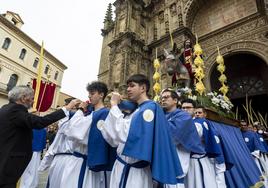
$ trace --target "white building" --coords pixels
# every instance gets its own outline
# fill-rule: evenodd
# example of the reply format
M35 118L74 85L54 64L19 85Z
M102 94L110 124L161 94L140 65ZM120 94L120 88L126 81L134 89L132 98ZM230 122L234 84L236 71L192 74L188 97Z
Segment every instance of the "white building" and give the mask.
M0 15L0 107L8 102L7 98L7 94L10 89L16 85L24 85L32 83L32 80L37 77L37 71L39 60L41 46L27 35L21 29L24 23L18 14L8 11L4 14ZM50 53L44 49L43 72L42 79L46 80L48 74L51 75L49 81L53 82L56 86L56 89L53 103L51 107L55 108L59 97L59 93L61 86L63 74L67 67L60 61Z

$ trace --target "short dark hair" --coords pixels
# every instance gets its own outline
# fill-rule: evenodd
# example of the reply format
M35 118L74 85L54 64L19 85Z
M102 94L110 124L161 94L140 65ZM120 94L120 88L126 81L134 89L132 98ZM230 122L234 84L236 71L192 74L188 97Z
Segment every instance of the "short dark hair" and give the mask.
M201 105L198 105L195 107L196 109L201 108L202 109L205 114L206 112L206 111L205 107Z
M186 103L191 103L195 109L196 105L196 102L194 100L190 99L184 99L181 103L181 104Z
M131 76L130 76L127 81L127 85L128 84L131 82L138 83L140 85L144 84L146 87L146 93L148 94L150 87L150 83L148 79L145 75L141 74L135 74Z
M98 81L94 81L90 83L89 83L86 88L88 92L93 92L97 91L99 93L103 93L104 97L103 95L103 101L107 95L108 91L107 85L105 83Z
M177 92L171 89L167 89L169 88L165 89L161 92L161 96L162 94L162 93L166 92L170 92L172 100L173 99L177 99L178 103L180 99L180 98L177 93Z

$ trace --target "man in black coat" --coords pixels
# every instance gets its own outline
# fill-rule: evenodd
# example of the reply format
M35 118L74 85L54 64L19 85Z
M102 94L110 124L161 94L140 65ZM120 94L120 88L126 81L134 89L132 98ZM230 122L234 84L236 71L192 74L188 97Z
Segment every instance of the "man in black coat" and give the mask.
M79 102L79 100L73 100L66 106L61 109L42 117L29 113L28 114L28 109L32 108L33 102L34 94L33 90L27 86L16 86L8 93L9 103L3 106L0 110L0 188L15 188L17 182L27 166L31 159L32 155L32 129L41 129L63 118L69 114L69 110L75 107Z

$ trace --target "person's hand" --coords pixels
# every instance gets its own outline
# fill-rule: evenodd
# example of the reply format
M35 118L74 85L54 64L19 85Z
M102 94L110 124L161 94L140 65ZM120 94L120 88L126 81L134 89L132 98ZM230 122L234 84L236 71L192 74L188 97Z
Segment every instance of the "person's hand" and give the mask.
M66 110L70 111L71 110L76 106L82 102L78 99L73 99L69 104L65 106Z
M120 94L116 92L112 92L110 102L112 107L113 106L118 105L120 103L121 99L121 95Z
M78 107L78 109L80 109L85 112L86 110L87 112L87 106L90 105L86 102L81 102Z

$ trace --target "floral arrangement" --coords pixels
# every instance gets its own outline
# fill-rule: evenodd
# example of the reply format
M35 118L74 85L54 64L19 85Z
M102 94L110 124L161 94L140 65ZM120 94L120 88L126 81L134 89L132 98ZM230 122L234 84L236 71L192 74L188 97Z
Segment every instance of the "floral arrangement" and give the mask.
M192 89L185 87L186 88L181 88L176 90L178 94L181 98L186 98L194 100L197 103L207 108L217 112L220 115L227 117L234 118L235 114L231 111L233 107L233 105L230 100L226 99L222 94L218 94L217 92L210 92L203 95L194 95Z
M207 93L207 95L210 99L213 105L217 105L215 106L222 108L222 110L227 111L225 112L230 113L232 108L233 108L233 105L230 100L227 99L223 96L225 95L218 94L215 92L209 92L211 93Z

